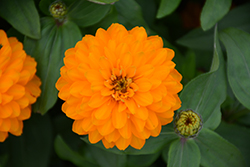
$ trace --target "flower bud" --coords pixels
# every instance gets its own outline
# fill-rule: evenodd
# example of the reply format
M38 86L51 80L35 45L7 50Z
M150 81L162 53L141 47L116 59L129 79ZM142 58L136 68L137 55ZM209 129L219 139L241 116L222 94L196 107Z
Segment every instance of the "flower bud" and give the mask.
M175 132L182 137L188 138L192 138L196 136L198 134L202 127L202 120L201 116L192 110L191 109L187 109L187 110L180 111L176 116L175 118L174 125Z
M66 14L67 14L67 10L66 6L63 2L59 1L56 1L50 5L49 10L52 16L56 19L64 19Z

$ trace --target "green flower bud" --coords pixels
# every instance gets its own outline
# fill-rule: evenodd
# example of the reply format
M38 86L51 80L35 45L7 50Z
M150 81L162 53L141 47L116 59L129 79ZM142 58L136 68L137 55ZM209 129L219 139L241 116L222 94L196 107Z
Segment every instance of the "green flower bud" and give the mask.
M59 1L56 1L50 5L49 10L52 16L56 19L64 19L67 13L67 9L65 4L63 2Z
M200 130L201 130L202 126L202 121L201 116L192 110L191 109L187 109L187 110L180 111L176 116L174 122L174 128L176 133L181 136L187 138L191 138L196 137Z

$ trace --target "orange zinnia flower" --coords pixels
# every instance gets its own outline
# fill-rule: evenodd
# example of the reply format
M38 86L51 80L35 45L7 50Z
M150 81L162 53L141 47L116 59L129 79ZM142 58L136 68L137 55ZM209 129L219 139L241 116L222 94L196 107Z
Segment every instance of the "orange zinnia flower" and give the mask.
M141 149L145 143L145 139L147 139L151 136L158 136L161 130L161 126L169 123L173 120L174 110L180 108L181 102L177 94L182 88L180 81L182 77L175 69L175 65L171 60L174 56L174 51L167 48L163 48L163 42L161 38L157 36L153 36L147 37L147 33L143 27L136 27L129 31L119 24L112 24L106 32L103 28L98 29L95 36L87 35L72 48L66 51L64 61L65 65L61 69L61 76L58 80L56 86L59 91L59 97L65 101L62 107L63 112L69 117L75 120L73 124L73 131L78 134L83 135L88 134L89 142L96 143L101 140L106 148L112 148L115 144L118 149L122 150L126 149L129 145L137 149Z
M3 142L7 137L9 132L14 135L19 136L22 134L23 125L22 121L29 118L31 114L31 104L34 103L41 92L39 87L41 84L40 79L35 75L36 71L36 63L34 59L27 55L23 49L23 45L17 39L13 37L7 38L6 33L2 30L0 30L0 142Z

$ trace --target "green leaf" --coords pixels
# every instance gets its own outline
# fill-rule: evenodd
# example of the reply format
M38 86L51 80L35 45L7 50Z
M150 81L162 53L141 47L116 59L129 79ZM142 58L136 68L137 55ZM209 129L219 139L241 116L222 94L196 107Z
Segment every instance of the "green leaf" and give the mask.
M102 167L126 167L127 160L127 156L125 155L121 155L112 153L105 150L99 148L92 145L88 145L86 149L92 154L96 162Z
M62 67L63 63L64 52L69 48L74 46L77 41L81 39L81 33L78 27L73 22L69 21L60 26L57 26L53 18L46 17L41 19L42 29L42 39L36 40L29 38L25 38L24 44L24 48L27 53L36 59L37 63L37 74L40 78L42 82L41 89L42 91L41 95L37 100L37 101L33 106L33 111L38 112L44 114L54 105L57 99L57 94L58 92L55 87L55 84L60 75L60 68Z
M118 22L122 24L128 29L130 29L136 26L142 26L148 30L150 30L149 29L146 23L143 18L142 13L141 7L139 6L135 0L120 0L114 4L118 13Z
M210 72L201 75L190 81L185 87L180 96L182 102L182 106L180 110L191 109L198 113L202 116L203 122L203 126L207 128L214 129L220 124L221 117L220 106L226 98L226 79L224 66L224 62L222 52L219 43L217 35L217 29L215 29L214 44L214 54L213 61Z
M52 139L52 125L50 119L48 115L42 116L38 114L32 114L31 118L28 120L24 122L24 127L22 136L11 136L7 139L9 140L9 148L10 154L9 160L10 158L9 164L6 166L16 167L20 167L18 166L25 167L46 167L48 166L51 153Z
M114 153L123 155L124 154L138 155L153 154L159 152L167 144L175 139L179 138L179 137L174 131L174 130L171 123L167 126L163 127L163 128L159 136L157 137L151 137L148 139L147 139L145 144L141 150L138 150L131 147L128 147L126 150L122 151L114 147L111 149L106 149L101 142L96 143L98 144L93 144L96 146L100 148L111 152ZM93 145L88 141L87 137L83 137L82 140L91 145Z
M13 27L25 35L26 35L32 38L39 39L40 37L40 25L38 12L36 8L33 0L24 0L26 1L20 0L10 0L6 1L2 0L1 2L0 0L0 16L7 20Z
M60 135L57 135L57 136L54 143L55 150L57 154L61 159L70 161L71 162L77 166L80 167L98 167L98 165L87 161L86 158L85 158L78 153L72 150L64 141Z
M1 154L0 157L0 167L6 167L7 162L9 157L7 153L5 154Z
M241 6L235 8L228 13L218 24L218 29L219 31L224 29L228 27L235 27L241 29L245 31L250 32L250 21L249 23L250 17L250 12L249 7L250 9L250 3L248 3ZM213 50L213 36L214 32L213 29L204 32L201 28L200 28L190 31L189 33L177 40L177 43L190 48L202 50Z
M179 5L181 1L182 0L161 0L159 9L158 10L156 17L159 19L160 18L162 18L172 13Z
M250 135L250 130L245 127L234 124L229 124L225 122L221 122L220 126L216 129L216 132L228 141L235 145L241 152L244 158L245 158L246 164L250 164L250 158L249 160L250 150L250 145L249 141Z
M241 166L241 167L245 166L243 157L242 156L239 150L233 145L221 137L221 136L214 132L206 128L203 128L196 139L195 140L197 144L199 147L201 154L201 164L202 166L211 167L216 167L214 166L223 167L232 167Z
M221 1L213 0L206 0L206 2L202 10L200 19L201 21L201 25L202 29L206 31L207 30L211 28L221 19L227 14L230 8L232 1L233 0L219 0Z
M152 163L156 161L156 160L159 156L161 152L159 151L154 154L138 155L127 155L127 166L130 167L147 167L151 165Z
M111 5L102 5L94 3L84 0L77 0L79 1L75 1L68 9L68 15L69 19L76 23L78 26L83 27L87 27L95 24L102 20L108 13L110 9Z
M110 4L115 2L119 0L89 0L89 1L102 4Z
M197 145L194 141L193 139L188 139L182 138L177 140L176 140L171 143L168 155L168 166L171 167L199 167L201 157L199 149Z
M237 98L243 105L249 109L250 109L250 91L249 93L250 87L250 56L249 58L250 52L250 34L247 33L241 30L240 30L233 28L229 28L224 30L220 33L220 38L225 46L226 47L228 60L227 73L230 86L231 86L232 90Z

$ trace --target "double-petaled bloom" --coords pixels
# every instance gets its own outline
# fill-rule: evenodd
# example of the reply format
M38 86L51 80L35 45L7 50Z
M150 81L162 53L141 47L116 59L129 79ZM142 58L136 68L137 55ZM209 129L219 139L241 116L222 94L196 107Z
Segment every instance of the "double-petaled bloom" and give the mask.
M34 59L27 55L23 49L23 45L17 39L13 37L7 38L6 33L2 30L0 30L0 142L5 141L9 133L18 136L22 134L23 124L23 120L28 119L31 114L31 105L35 102L41 91L39 87L41 83L40 79L35 75L36 71L36 63Z
M162 125L165 125L173 121L174 111L181 107L181 102L177 94L182 88L181 82L182 77L175 68L175 64L171 61L174 56L174 51L167 48L163 48L163 42L161 38L157 36L152 36L148 37L144 27L136 27L129 31L120 24L113 24L106 30L99 28L94 36L90 35L85 36L78 42L74 48L69 49L65 52L64 65L61 69L61 76L57 81L56 86L59 91L59 97L65 101L62 107L62 111L70 118L74 119L73 127L73 131L80 135L88 135L90 143L96 143L101 140L103 144L107 148L111 148L115 146L121 150L126 149L129 145L137 149L141 149L145 143L145 140L152 136L156 137L160 134Z

